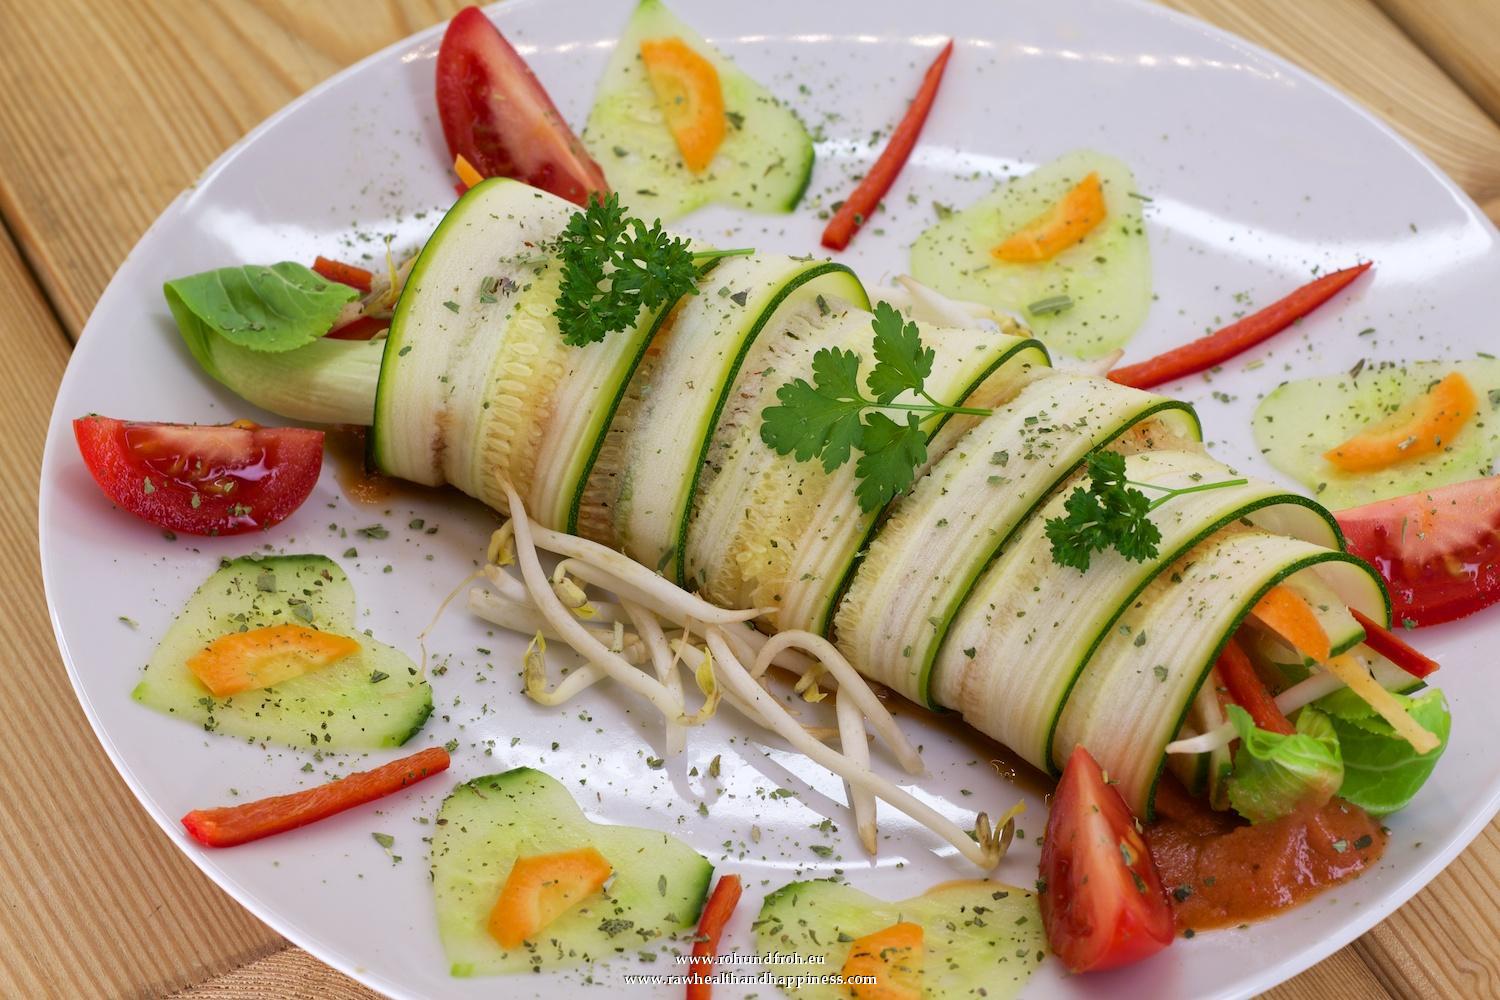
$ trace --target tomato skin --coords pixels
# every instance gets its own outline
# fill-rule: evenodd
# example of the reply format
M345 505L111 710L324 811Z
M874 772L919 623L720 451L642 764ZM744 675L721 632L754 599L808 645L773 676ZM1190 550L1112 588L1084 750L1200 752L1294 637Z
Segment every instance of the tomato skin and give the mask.
M1066 966L1075 973L1111 969L1141 960L1170 945L1174 936L1174 919L1146 841L1119 793L1106 782L1101 768L1081 745L1074 750L1052 799L1040 862L1040 906L1049 944Z
M609 189L602 171L573 133L528 65L478 7L467 7L454 16L445 33L436 62L436 95L439 114L451 157L462 156L485 177L512 177L583 206L594 192L606 193Z
M1500 477L1489 477L1381 501L1335 513L1351 551L1373 564L1388 583L1393 605L1393 628L1425 626L1456 620L1500 601Z
M268 528L284 520L303 503L319 479L323 450L323 432L297 428L262 428L246 421L228 425L190 425L125 421L93 415L74 420L75 437L86 466L103 491L116 505L166 530L197 535L230 535Z

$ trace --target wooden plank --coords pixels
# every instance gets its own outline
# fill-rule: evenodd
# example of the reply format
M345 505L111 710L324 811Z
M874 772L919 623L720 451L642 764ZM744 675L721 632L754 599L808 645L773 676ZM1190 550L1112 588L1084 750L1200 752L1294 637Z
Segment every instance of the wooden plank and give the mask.
M1500 217L1500 126L1370 0L1206 0L1165 0L1166 5L1190 13L1269 49L1312 72L1379 115L1441 167L1482 206L1491 207L1491 219ZM1451 0L1452 7L1472 0ZM1482 0L1491 8L1497 0Z
M215 158L254 125L333 72L413 32L445 19L464 4L459 0L354 0L317 4L283 0L176 0L147 4L101 3L85 0L0 0L0 91L25 98L0 101L0 210L71 336L76 337L108 279L147 226Z
M1261 995L1264 1000L1319 1000L1331 997L1383 1000L1389 996L1381 981L1363 961L1353 946L1348 946L1299 975Z
M1481 107L1494 119L1500 120L1500 72L1496 71L1495 56L1500 50L1500 0L1375 0L1378 6L1396 23Z
M5 613L0 616L0 647L6 651L5 725L0 725L0 773L8 776L0 824L0 997L120 996L177 987L238 965L279 946L282 940L202 876L153 824L113 769L88 726L59 659L42 591L35 531L40 457L52 403L68 354L68 342L5 232L0 232L0 355L7 359L0 372L0 579L4 579Z
M379 1000L379 995L321 963L306 953L294 948L288 948L174 995L170 1000Z

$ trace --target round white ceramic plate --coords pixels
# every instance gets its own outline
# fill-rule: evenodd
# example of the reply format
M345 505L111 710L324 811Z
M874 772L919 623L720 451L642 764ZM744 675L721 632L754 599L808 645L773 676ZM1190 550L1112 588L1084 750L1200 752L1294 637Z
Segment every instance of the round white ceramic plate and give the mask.
M441 597L475 566L494 516L457 496L404 494L372 509L346 500L331 466L301 512L266 536L175 540L111 507L89 479L74 446L68 421L89 411L133 419L210 422L259 415L202 376L175 335L159 289L164 279L221 265L375 254L385 233L412 248L452 200L450 170L431 99L439 26L371 57L302 97L237 144L166 210L121 267L90 319L58 395L41 481L41 554L56 633L81 702L121 774L161 826L211 878L294 943L379 990L401 997L563 996L581 976L452 980L436 934L423 841L440 800L457 781L524 763L566 780L595 818L669 828L749 884L727 946L750 949L750 923L762 893L791 879L843 873L860 888L893 899L972 872L930 835L884 809L880 858L865 857L846 822L840 783L791 753L758 745L724 717L696 734L685 756L656 771L644 759L662 753L655 719L618 692L598 687L562 710L544 710L519 695L520 641L451 610L430 641L437 712L413 746L459 741L452 771L408 793L280 838L213 853L188 842L176 820L188 809L280 792L371 764L372 758L318 759L216 736L140 707L128 697L141 666L177 609L222 557L257 550L326 552L350 571L373 633L410 651ZM961 205L1009 175L1083 144L1130 162L1145 194L1158 300L1129 354L1136 359L1187 339L1328 269L1371 257L1378 268L1340 301L1212 379L1191 379L1174 390L1200 404L1209 440L1220 457L1265 476L1247 427L1256 400L1284 378L1345 370L1359 358L1466 357L1483 348L1500 307L1500 256L1494 228L1446 177L1369 115L1286 62L1201 24L1144 4L1103 0L918 4L777 0L735 4L679 1L680 14L796 109L821 137L808 200L795 216L749 217L714 208L685 219L681 228L731 244L799 253L817 250L818 208L840 197L874 154L870 133L890 127L943 38L959 39L936 109L883 214L845 256L871 282L904 269L908 245L933 218L933 201ZM1123 973L1069 978L1047 961L1026 996L1247 996L1297 973L1374 925L1434 876L1487 823L1500 801L1500 760L1484 741L1500 705L1500 682L1480 648L1500 640L1500 610L1416 636L1423 649L1440 657L1456 724L1447 755L1412 807L1390 819L1391 847L1378 869L1305 907L1247 929L1203 934ZM575 124L585 118L595 79L630 9L626 0L512 0L492 12ZM907 715L931 768L914 790L961 821L1023 793L990 768L991 745ZM1046 810L1031 791L1029 813L998 877L1030 885ZM593 980L623 994L622 972L644 971L633 960L593 971ZM723 755L720 780L696 777L714 756ZM391 530L383 541L354 533L377 522ZM415 516L440 529L432 536L406 527ZM393 835L394 863L370 835ZM841 828L832 836L812 829L826 816Z

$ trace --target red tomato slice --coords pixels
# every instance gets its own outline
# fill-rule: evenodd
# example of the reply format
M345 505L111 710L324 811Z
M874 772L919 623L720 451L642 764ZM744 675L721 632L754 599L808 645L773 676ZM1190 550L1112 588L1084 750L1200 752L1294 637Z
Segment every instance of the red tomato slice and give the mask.
M436 95L440 118L452 159L461 155L485 177L512 177L584 206L592 193L610 190L601 169L582 146L526 63L477 6L461 10L450 22L440 48L436 66Z
M1107 784L1099 765L1081 745L1070 757L1051 803L1040 862L1040 905L1049 944L1072 972L1100 971L1140 961L1170 944L1174 936L1173 916L1147 845L1120 793Z
M1500 601L1500 477L1490 477L1381 501L1336 513L1351 551L1374 564L1388 583L1393 603L1393 628L1424 626L1455 620Z
M229 535L267 528L284 520L304 502L319 478L323 451L323 432L296 428L263 428L246 420L227 425L191 425L130 422L90 415L74 421L75 436L88 469L108 497L124 509L167 530L199 535Z

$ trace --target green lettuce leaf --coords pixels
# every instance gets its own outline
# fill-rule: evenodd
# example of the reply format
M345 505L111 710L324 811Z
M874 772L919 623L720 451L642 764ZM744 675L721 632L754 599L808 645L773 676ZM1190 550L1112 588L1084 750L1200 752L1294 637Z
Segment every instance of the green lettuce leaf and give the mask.
M1394 812L1406 806L1429 777L1438 759L1446 748L1451 726L1451 716L1442 691L1431 689L1416 698L1398 697L1417 722L1440 739L1440 745L1429 753L1419 754L1371 709L1332 716L1332 724L1338 736L1344 764L1344 780L1338 792L1341 796L1377 816Z
M296 262L281 262L269 266L251 265L219 269L168 281L163 292L180 331L200 363L205 363L203 347L207 335L216 335L237 346L268 353L280 353L303 347L327 334L343 307L359 295L355 288L328 281L310 269Z
M1241 743L1234 755L1233 772L1228 784L1228 799L1233 808L1252 823L1270 822L1304 806L1322 806L1338 792L1344 777L1339 741L1330 718L1315 709L1305 708L1299 713L1294 734L1282 735L1257 728L1242 707L1231 705L1226 708Z

